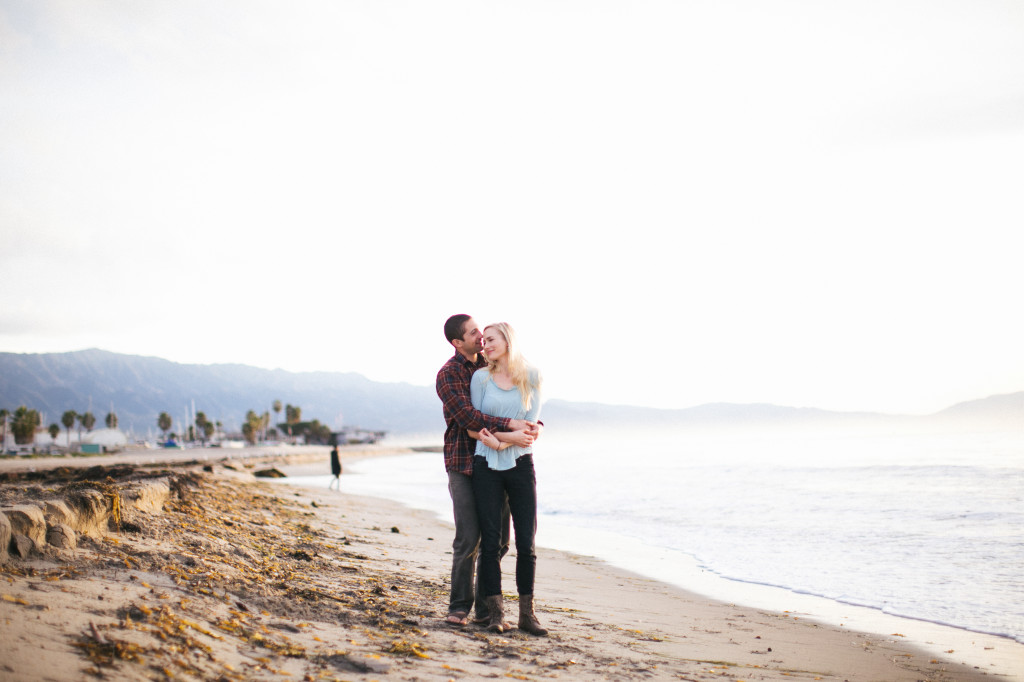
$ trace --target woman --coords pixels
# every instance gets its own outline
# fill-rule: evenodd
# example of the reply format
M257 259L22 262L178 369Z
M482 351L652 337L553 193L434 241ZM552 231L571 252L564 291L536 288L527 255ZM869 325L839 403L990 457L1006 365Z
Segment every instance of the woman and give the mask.
M501 442L485 428L477 436L472 479L481 534L481 552L479 579L489 612L488 629L500 633L513 628L505 621L500 573L501 509L506 494L511 513L517 553L516 577L520 611L518 628L535 635L547 635L535 615L533 597L536 560L535 543L536 521L536 483L531 446L521 447ZM507 323L497 323L484 328L483 350L488 366L475 372L471 381L471 400L474 408L486 414L536 422L540 411L540 375L536 369L528 365L519 351L514 332Z
M329 489L332 489L336 482L339 493L340 491L340 476L342 472L342 467L339 456L338 446L335 444L332 449L330 455L330 462L333 479L329 484Z

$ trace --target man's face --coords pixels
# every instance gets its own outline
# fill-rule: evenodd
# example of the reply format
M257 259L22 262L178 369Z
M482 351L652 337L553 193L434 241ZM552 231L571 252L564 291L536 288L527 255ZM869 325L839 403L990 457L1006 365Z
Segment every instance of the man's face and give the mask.
M482 349L482 333L474 319L470 318L464 324L461 350L464 354L471 355L478 354Z

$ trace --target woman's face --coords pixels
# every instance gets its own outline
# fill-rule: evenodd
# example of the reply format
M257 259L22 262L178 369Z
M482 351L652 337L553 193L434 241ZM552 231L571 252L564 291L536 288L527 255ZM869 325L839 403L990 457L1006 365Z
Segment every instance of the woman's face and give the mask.
M488 327L484 330L483 337L483 352L488 360L493 362L506 355L507 351L507 344L501 333L495 328Z

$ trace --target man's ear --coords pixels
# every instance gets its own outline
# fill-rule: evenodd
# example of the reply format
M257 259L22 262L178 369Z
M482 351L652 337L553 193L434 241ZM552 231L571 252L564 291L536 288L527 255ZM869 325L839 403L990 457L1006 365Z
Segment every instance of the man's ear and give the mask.
M454 348L458 351L460 351L465 341L461 339L452 339L450 342Z

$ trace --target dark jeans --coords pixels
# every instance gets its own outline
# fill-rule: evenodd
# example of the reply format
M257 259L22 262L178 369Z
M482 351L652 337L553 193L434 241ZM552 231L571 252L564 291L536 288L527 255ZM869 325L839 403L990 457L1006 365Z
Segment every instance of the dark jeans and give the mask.
M517 460L514 468L504 471L490 470L484 457L474 457L473 487L481 536L479 579L482 593L487 597L501 594L500 551L502 501L507 496L515 536L516 556L516 581L518 594L533 594L536 563L535 539L536 525L536 481L532 455L522 455Z
M453 556L449 613L462 612L469 613L475 607L477 617L487 616L481 585L476 578L479 556L480 536L474 492L471 476L455 472L448 472L450 494L452 499L455 525L455 537L453 543ZM509 509L506 502L501 512L501 546L499 555L504 556L509 547Z

